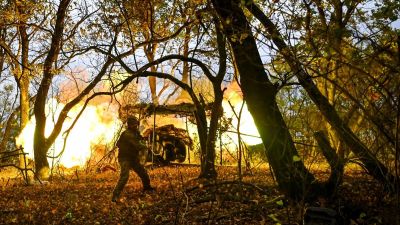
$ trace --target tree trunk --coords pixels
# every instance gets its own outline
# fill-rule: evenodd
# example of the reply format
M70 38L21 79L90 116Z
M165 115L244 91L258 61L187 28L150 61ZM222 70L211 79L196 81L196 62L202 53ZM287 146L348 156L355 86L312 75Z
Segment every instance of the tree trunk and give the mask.
M156 105L160 104L159 103L157 93L157 81L156 77L150 77L148 78L150 90L153 104ZM150 44L146 47L148 48L145 48L146 56L149 62L153 62L154 61L155 53L157 46L157 44ZM151 72L156 72L156 66L151 66L150 69Z
M34 150L35 168L37 177L41 179L47 180L49 176L49 170L50 172L49 164L47 160L47 153L49 148L47 147L46 146L46 140L44 136L44 131L40 131L40 130L41 125L39 128L36 124L34 135ZM44 122L39 122L40 125Z
M183 56L185 57L189 57L189 50L190 34L191 28L189 27L187 27L185 31L185 34L183 48ZM184 61L183 64L182 79L180 80L184 83L189 84L189 80L190 68L189 63L186 61ZM176 102L177 104L185 102L190 101L190 96L187 91L186 91L182 89L180 95L177 97Z
M269 80L262 63L255 40L253 36L248 22L243 12L239 6L239 1L221 0L213 0L212 2L216 10L222 21L225 34L226 34L231 45L239 73L242 90L250 112L252 116L265 146L268 160L274 172L280 190L288 196L295 199L302 199L315 179L305 167L301 160L299 160L297 151L287 127L276 102L276 95L277 89Z
M2 137L0 144L0 153L5 152L6 150L7 144L9 140L8 140L10 136L11 132L12 124L14 122L15 118L14 118L16 114L16 110L14 110L9 116L9 117L6 122L6 123Z
M342 144L338 136L332 126L326 120L324 121L330 144L331 147L336 151L339 156L343 161L344 154L345 153L341 151L344 149ZM317 82L317 85L321 91L327 98L327 99L332 106L334 106L337 92L335 86L327 81L328 80L324 79L319 86ZM335 62L333 62L334 67L333 74L332 78L329 79L334 80L338 77L338 68L335 68L337 64L336 60ZM330 71L330 68L327 68L326 71ZM329 74L325 75L329 77Z
M210 125L208 132L205 152L201 152L204 154L202 164L200 177L208 178L209 179L216 178L217 174L215 170L215 144L217 136L218 123L221 116L222 116L223 110L222 106L223 96L225 89L221 91L221 85L226 72L226 61L227 57L226 48L226 38L223 34L219 27L220 25L218 19L214 19L214 21L216 32L217 47L219 55L219 68L216 77L209 77L210 81L212 82L214 95L214 102L212 106L211 112Z
M197 131L199 136L200 148L200 156L201 166L201 170L207 170L206 168L202 168L204 167L204 163L206 159L207 139L207 123L206 114L204 108L199 104L195 104L196 106L196 110L194 113L196 120L197 127Z
M27 19L25 15L26 13L26 6L20 4L17 8L18 13L22 18L19 25L18 31L20 39L21 51L21 64L20 68L15 76L16 81L20 89L20 118L21 132L29 120L29 84L30 80L29 75L29 39L27 31Z
M27 69L23 68L22 70L23 71L18 73L19 70L16 71L17 74L14 75L18 85L20 97L19 96L20 104L20 116L20 125L19 130L21 133L29 121L29 112L30 108L29 97L29 87L30 81L29 74ZM20 154L19 161L19 166L22 167L24 166L24 156ZM26 62L26 59L21 61ZM24 64L21 65L24 67Z
M2 48L0 46L0 75L1 77L4 67L4 65L6 57L6 51ZM4 27L3 29L0 29L0 37L2 40L6 40L7 31Z
M19 87L20 91L20 125L21 131L23 130L29 121L29 112L30 108L29 99L30 99L29 94L29 86L30 80L28 75L26 72L21 76L20 81Z
M45 136L46 119L45 108L48 92L54 75L53 68L54 64L57 60L60 52L64 30L66 14L68 6L71 0L61 0L57 12L54 32L52 36L50 48L43 65L43 77L40 84L34 106L34 111L36 122L34 133L34 153L36 173L40 179L44 179L48 178L49 165L47 159L47 152L53 142L48 142ZM61 112L60 117L64 117L67 116L62 114Z
M217 174L215 168L215 156L216 158L215 149L215 145L217 134L218 125L218 121L221 116L222 112L222 107L223 93L217 83L214 86L214 92L215 96L214 101L212 108L211 114L210 125L208 132L206 143L206 147L204 152L202 158L200 177L209 179L216 178Z
M344 164L343 160L336 154L335 149L332 148L326 136L322 131L317 131L319 132L314 133L314 136L317 141L318 145L324 156L327 160L329 164L331 169L331 173L329 178L326 183L326 191L328 195L332 195L331 194L336 192L337 188L341 183L343 178Z
M29 88L30 80L29 73L30 75L29 66L29 39L28 35L27 30L26 18L22 17L23 19L20 21L19 34L21 46L21 69L16 71L20 71L15 78L17 83L20 90L20 131L22 132L29 120L29 112L30 108L29 101ZM25 6L19 6L18 9L20 15L24 15L26 13L24 7ZM20 167L24 166L24 156L20 155L19 159L19 163Z

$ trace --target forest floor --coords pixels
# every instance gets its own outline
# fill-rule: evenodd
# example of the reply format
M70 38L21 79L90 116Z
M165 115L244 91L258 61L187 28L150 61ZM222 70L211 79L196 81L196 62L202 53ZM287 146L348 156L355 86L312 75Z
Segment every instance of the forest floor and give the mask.
M157 190L153 193L141 193L141 181L132 171L129 181L122 194L121 200L118 204L111 202L111 193L118 179L119 174L111 169L88 173L77 170L69 175L58 174L49 182L25 186L20 178L14 178L9 169L0 171L0 224L301 224L305 208L309 206L317 206L330 208L336 211L339 218L346 218L345 224L400 224L400 210L398 206L398 199L385 193L382 187L360 170L355 168L347 169L344 181L340 188L336 197L331 200L320 199L312 203L291 203L280 195L267 168L254 169L243 176L243 183L237 181L235 174L237 169L233 167L217 167L218 179L217 183L209 183L196 179L199 173L199 166L168 166L149 169L152 184ZM321 170L315 169L318 178L323 179L328 175Z

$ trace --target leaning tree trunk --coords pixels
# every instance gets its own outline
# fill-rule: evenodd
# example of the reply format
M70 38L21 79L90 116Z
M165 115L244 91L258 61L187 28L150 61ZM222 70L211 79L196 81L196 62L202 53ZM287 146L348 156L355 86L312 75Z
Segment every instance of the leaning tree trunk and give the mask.
M290 134L276 102L276 95L277 89L269 80L262 63L255 40L251 32L251 29L247 20L237 1L225 0L213 0L212 2L218 14L221 18L223 25L224 31L227 36L231 46L240 76L240 80L244 98L252 115L263 142L266 149L266 155L275 175L280 190L290 197L296 199L303 198L306 193L315 179L313 175L307 170L301 160L298 160L298 154Z
M297 77L301 85L306 91L311 99L336 132L340 139L350 148L363 164L368 173L378 180L385 184L387 188L393 191L396 183L396 179L390 172L385 165L384 165L378 160L352 131L349 127L340 117L335 108L331 105L326 97L322 94L313 81L311 76L306 71L300 62L291 51L284 41L282 36L278 29L266 15L253 3L246 6L250 11L263 25L266 29L275 45L276 45L293 72Z

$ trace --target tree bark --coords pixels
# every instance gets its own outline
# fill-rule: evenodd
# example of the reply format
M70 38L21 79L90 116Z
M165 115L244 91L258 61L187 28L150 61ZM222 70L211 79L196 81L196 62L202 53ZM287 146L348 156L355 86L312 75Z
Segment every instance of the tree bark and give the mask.
M305 167L301 160L298 160L298 154L290 134L276 102L276 95L277 89L269 80L262 63L255 40L252 34L250 26L242 10L239 6L239 1L223 0L213 0L212 2L223 23L224 32L227 36L231 46L239 72L241 85L245 101L247 102L248 108L253 117L258 130L265 146L267 158L274 172L280 190L288 196L295 199L299 199L303 198L310 187L315 178Z

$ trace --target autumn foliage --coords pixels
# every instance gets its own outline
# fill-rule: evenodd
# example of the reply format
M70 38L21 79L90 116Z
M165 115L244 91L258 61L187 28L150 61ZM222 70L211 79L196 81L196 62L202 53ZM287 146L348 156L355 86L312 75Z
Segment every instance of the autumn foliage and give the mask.
M271 176L262 169L256 169L244 176L242 183L235 180L235 167L217 167L221 179L213 183L195 179L200 168L191 166L171 166L151 169L149 171L153 186L157 189L155 193L142 193L140 179L132 172L131 177L122 195L122 203L116 204L111 202L111 192L118 178L118 173L111 170L104 172L87 174L82 171L76 171L69 175L54 177L51 183L38 184L26 186L13 179L2 178L0 194L0 224L279 224L300 224L305 205L292 203L279 194ZM368 178L356 167L352 167L345 179L344 184L339 190L340 198L334 199L319 199L313 206L331 207L339 212L339 218L355 224L394 224L399 221L394 201L387 197L378 183ZM318 176L323 180L328 175L320 169L316 169ZM365 188L365 182L368 182L368 189Z

